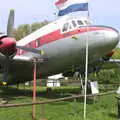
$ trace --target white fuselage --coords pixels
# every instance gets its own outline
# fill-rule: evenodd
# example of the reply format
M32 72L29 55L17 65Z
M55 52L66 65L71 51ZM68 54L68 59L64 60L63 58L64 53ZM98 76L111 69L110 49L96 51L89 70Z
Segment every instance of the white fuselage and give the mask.
M89 63L93 63L95 59L99 59L113 50L117 44L119 40L118 34L116 30L110 27L93 25L89 23L88 25L85 23L90 22L85 19L81 18L62 18L49 24L42 28L38 29L38 30L19 41L18 41L17 45L22 46L30 47L34 49L40 50L40 54L36 53L29 52L19 49L18 50L13 62L10 67L10 73L13 77L12 78L18 81L22 79L28 81L28 80L32 80L32 69L33 63L32 65L31 59L38 58L43 59L47 59L47 61L45 62L39 62L37 65L37 72L38 77L42 77L59 73L63 73L65 71L71 69L72 65L79 66L84 66L85 61L85 57L86 41L88 37L89 55ZM23 61L19 63L20 60L24 60Z

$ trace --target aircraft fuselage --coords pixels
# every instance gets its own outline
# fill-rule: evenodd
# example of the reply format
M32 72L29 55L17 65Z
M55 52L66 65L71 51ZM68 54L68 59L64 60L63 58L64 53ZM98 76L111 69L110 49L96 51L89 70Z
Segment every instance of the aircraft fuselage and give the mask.
M93 24L87 25L85 25L84 20L80 22L83 22L83 24L80 25L77 23L79 19L70 19L68 20L59 20L49 24L46 26L29 35L22 40L18 42L18 45L22 45L27 47L31 47L35 49L40 50L40 54L36 54L22 50L18 49L16 56L15 56L13 61L10 65L9 71L10 77L11 80L9 82L11 83L19 81L27 81L32 80L32 72L33 64L31 61L23 62L16 61L17 57L27 57L30 59L39 58L41 59L44 58L48 61L44 62L39 61L37 64L37 76L38 78L42 78L47 76L52 75L59 73L63 73L65 71L70 70L73 65L78 66L84 66L85 64L85 58L86 42L88 39L89 57L89 63L93 63L95 60L99 59L107 54L113 50L118 43L119 40L118 31L113 28L105 26L91 25ZM68 22L68 28L67 26L65 30L64 28L66 24L66 27ZM74 23L75 21L76 25Z

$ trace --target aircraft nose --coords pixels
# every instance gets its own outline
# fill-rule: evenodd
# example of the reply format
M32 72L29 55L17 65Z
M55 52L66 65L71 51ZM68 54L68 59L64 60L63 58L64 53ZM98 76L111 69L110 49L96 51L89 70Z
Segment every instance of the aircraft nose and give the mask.
M118 45L119 40L120 36L119 38L119 33L116 29L112 28L109 29L104 32L105 36L106 39L105 39L107 43L111 45L112 46L116 47L117 43Z

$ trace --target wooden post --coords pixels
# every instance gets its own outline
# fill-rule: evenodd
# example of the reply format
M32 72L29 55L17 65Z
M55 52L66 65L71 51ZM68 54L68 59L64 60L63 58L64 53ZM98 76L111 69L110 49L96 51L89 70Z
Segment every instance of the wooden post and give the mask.
M34 59L33 64L33 103L36 102L36 66L37 62L36 59ZM32 105L32 120L36 120L36 105Z
M45 120L44 117L44 104L40 104L40 120Z

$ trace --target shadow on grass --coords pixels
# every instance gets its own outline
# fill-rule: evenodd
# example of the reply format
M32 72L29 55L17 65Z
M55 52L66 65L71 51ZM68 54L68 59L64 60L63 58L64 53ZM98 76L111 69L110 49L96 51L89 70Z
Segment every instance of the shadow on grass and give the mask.
M80 89L78 88L61 88L63 89L59 88L61 89L55 89L47 91L47 90L40 91L39 89L37 92L37 97L51 99L63 98L64 97L69 97L73 94L80 94ZM7 98L8 101L13 100L15 100L19 98L19 101L21 98L21 100L25 98L23 97L31 97L32 99L33 91L30 89L19 89L10 87L6 88L5 87L1 87L0 90L0 97L3 98ZM70 102L76 101L75 102L83 103L84 102L84 98L75 98L77 99L66 100ZM93 104L94 102L95 101L91 98L87 98L87 104ZM61 102L59 103L54 103L57 104L65 104Z
M49 100L49 98L51 99L65 97L71 96L71 94L76 93L76 94L79 93L80 89L78 88L76 88L72 89L74 88L70 89L71 88L67 89L66 88L62 89L58 89L48 90L39 91L41 90L37 91L37 97L48 98ZM10 97L10 98L14 97L18 97L22 96L22 97L26 96L28 97L32 97L33 93L32 89L19 89L10 87L6 88L7 87L1 87L0 90L0 97ZM71 90L73 89L73 91Z

